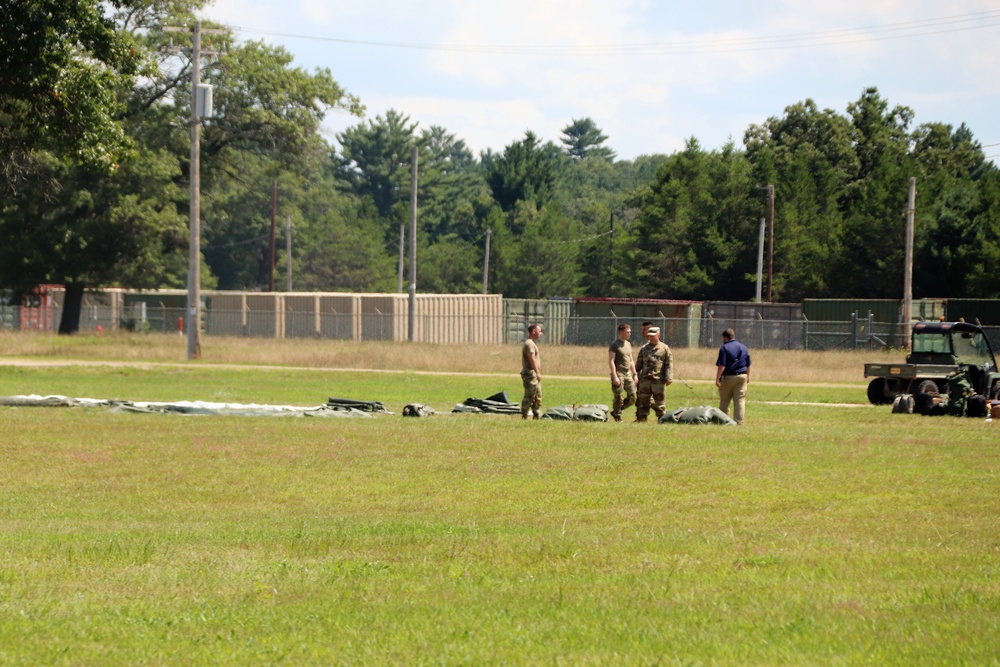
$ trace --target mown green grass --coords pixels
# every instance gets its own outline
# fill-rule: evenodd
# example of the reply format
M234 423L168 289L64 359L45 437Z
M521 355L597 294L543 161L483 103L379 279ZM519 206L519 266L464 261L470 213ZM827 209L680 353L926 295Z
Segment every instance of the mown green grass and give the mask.
M483 398L502 390L507 391L510 400L518 402L523 391L517 374L457 374L453 375L359 371L338 372L325 370L307 371L283 368L249 369L197 366L167 365L146 368L80 365L63 367L0 367L0 395L35 394L146 401L198 400L220 402L286 403L305 406L322 404L330 397L383 401L390 410L399 412L408 402L427 403L439 411L445 411L469 397ZM820 402L867 404L864 383L830 385L774 382L751 382L749 398L753 401ZM543 402L546 406L593 403L610 404L613 398L609 381L604 377L570 378L543 378ZM676 380L667 390L667 404L674 407L718 404L717 390L712 382L693 380Z
M250 418L120 414L100 410L0 408L0 664L451 664L492 663L611 664L1000 664L1000 459L997 428L980 420L891 415L888 409L770 405L757 400L743 428L541 422L489 416L355 419ZM158 368L148 371L84 368L0 370L0 394L45 393L158 400L193 399L318 404L331 394L385 400L393 410L417 400L443 409L465 397L505 389L518 399L517 378ZM550 379L545 384L546 403L607 401L604 381ZM751 393L795 400L804 388L761 384ZM674 384L667 397L691 396L711 404L712 386L693 383L693 393ZM817 399L840 396L849 389L815 387Z

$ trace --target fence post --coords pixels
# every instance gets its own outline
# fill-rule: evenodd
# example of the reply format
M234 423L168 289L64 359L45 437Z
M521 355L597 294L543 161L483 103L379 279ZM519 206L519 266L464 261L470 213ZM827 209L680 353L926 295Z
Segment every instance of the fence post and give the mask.
M858 316L856 311L851 314L850 323L850 330L849 343L850 349L857 349L858 331L857 329L858 325Z

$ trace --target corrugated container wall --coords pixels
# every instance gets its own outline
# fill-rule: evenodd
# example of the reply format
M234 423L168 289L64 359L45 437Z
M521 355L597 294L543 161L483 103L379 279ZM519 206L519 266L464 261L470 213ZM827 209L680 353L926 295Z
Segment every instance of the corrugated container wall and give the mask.
M843 299L804 299L802 303L802 309L804 317L812 322L842 322L850 320L853 314L857 314L858 318L866 319L870 311L874 317L874 321L882 323L899 323L901 315L901 304L900 300L880 299L859 300Z
M671 346L686 347L698 344L702 306L700 302L647 299L623 299L588 297L581 297L574 300L574 330L570 343L582 345L602 345L610 343L617 336L617 325L626 322L632 325L632 342L642 344L641 325L643 321L655 322L661 329L661 338Z
M795 303L765 303L712 301L704 304L704 313L700 335L700 344L704 347L714 347L720 344L721 332L730 328L736 333L737 338L749 345L761 347L791 347L801 340L802 305Z
M1000 326L1000 300L988 299L953 299L945 300L946 317L950 321L957 321L963 317L966 322L977 323L987 326Z
M565 299L503 299L504 342L515 343L526 339L527 326L533 323L541 324L544 332L544 339L553 344L565 344L572 311L572 301Z
M837 322L849 321L856 312L858 319L867 319L870 311L875 322L896 324L902 322L903 301L887 299L857 300L843 299L805 299L802 303L802 312L807 319L814 322L820 321ZM926 299L914 299L911 304L911 317L915 320L936 320L945 316L945 300L928 298Z

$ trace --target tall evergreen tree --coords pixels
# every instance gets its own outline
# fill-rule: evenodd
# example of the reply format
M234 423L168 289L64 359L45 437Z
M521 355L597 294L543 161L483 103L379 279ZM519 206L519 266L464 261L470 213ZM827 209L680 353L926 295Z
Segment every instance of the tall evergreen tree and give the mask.
M578 161L591 157L596 157L611 162L615 157L615 152L608 147L603 145L608 138L597 126L591 118L575 119L562 130L561 141L567 154Z

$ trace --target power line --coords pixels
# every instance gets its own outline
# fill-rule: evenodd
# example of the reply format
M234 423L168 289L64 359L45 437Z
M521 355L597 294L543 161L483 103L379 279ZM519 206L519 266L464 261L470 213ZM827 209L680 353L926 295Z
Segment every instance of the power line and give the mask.
M242 240L225 243L220 243L208 245L202 244L201 249L211 249L213 250L250 244L269 239L270 234L265 234L260 236L250 238Z
M359 46L416 50L513 55L675 55L706 53L721 53L830 46L862 42L927 36L1000 26L1000 9L961 15L844 29L782 34L758 37L684 40L680 42L596 45L471 45L360 40L276 32L240 26L231 26L235 30L272 36L328 42Z

